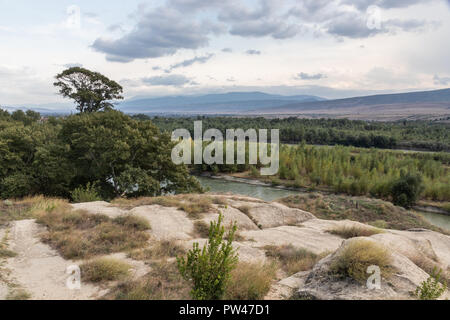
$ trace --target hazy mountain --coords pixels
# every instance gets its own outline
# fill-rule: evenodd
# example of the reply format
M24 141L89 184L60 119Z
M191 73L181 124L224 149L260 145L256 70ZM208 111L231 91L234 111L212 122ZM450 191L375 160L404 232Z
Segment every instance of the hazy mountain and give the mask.
M403 105L406 109L409 106L416 106L420 105L426 107L427 105L432 106L441 105L445 106L447 103L450 108L450 89L440 89L442 90L414 92L395 94L385 94L369 96L333 100L309 102L291 103L281 106L272 108L270 112L276 113L280 111L285 112L295 112L317 110L316 111L357 108L375 106L379 107L381 106L394 105L398 107ZM260 110L266 112L270 111L264 108L257 108L256 112Z
M228 113L232 112L237 113L243 112L257 108L269 108L278 107L290 103L320 101L326 100L319 97L307 95L287 96L279 95L275 95L259 92L232 92L221 94L212 94L197 96L172 96L156 98L138 98L128 100L120 103L117 108L123 111L131 113L161 113L180 112L193 113L197 112L202 113Z

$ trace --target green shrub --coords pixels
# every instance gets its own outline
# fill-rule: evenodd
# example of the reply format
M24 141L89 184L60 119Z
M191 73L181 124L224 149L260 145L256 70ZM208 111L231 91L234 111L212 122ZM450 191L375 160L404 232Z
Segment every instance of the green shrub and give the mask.
M201 251L198 243L194 243L193 248L188 253L186 259L183 257L177 259L178 267L180 273L184 279L192 283L191 298L198 300L216 300L220 299L224 296L226 287L230 279L231 272L236 266L238 259L237 255L233 249L232 244L237 227L235 223L225 237L225 229L222 225L223 217L221 213L217 222L211 222L209 232L209 239Z
M391 189L391 194L394 204L406 208L410 208L415 205L420 196L424 189L422 176L409 174L404 176L403 176L392 184Z
M95 184L87 183L85 187L80 186L71 192L71 197L74 203L78 203L91 202L98 201L102 200L97 191Z
M422 282L420 286L416 288L415 294L418 299L423 300L435 300L442 296L447 289L447 283L444 282L443 284L440 283L442 270L441 268L438 273L435 267L430 277L426 281Z

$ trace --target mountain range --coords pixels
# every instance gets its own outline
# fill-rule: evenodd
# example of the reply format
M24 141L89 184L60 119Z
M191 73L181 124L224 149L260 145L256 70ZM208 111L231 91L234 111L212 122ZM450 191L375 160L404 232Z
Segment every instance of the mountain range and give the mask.
M383 94L332 100L328 100L321 97L310 95L301 95L287 96L271 94L260 92L232 92L220 94L212 94L193 96L137 97L123 101L116 105L117 109L129 114L134 114L199 115L237 115L279 117L290 116L343 118L368 120L431 119L439 119L450 120L450 88L441 90L412 92L393 94ZM46 114L67 114L75 111L73 105L63 104L56 106L49 104L24 107L6 107L10 112L19 109L31 109Z
M197 96L172 96L156 98L137 98L122 102L118 105L118 109L128 113L177 113L181 112L190 113L238 113L261 108L275 108L284 105L294 103L315 102L327 100L320 97L309 95L286 96L269 94L260 92L231 92L222 94L212 94Z

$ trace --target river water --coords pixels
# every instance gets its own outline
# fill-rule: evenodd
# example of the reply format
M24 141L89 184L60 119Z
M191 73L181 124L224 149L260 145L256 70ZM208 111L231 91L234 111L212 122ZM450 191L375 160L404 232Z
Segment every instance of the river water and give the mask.
M229 192L261 199L265 201L273 201L287 196L299 194L299 191L287 190L267 186L247 184L248 183L221 180L205 177L197 177L203 187L209 188L209 191L223 193ZM450 231L450 216L432 213L418 212L420 214L430 223L434 225Z

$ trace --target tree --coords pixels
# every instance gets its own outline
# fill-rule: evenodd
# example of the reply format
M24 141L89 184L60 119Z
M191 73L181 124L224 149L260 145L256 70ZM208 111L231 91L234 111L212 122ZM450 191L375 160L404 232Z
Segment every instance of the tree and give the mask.
M68 147L65 155L76 171L76 175L73 181L73 187L84 186L89 182L96 182L103 198L109 198L121 196L131 197L140 196L155 196L168 193L175 193L198 192L202 190L197 180L189 175L187 168L183 165L175 165L171 159L171 151L174 145L169 135L161 132L149 121L137 121L118 111L111 110L104 112L87 113L70 116L63 123L59 135L62 145Z
M57 82L54 83L54 86L59 88L59 93L65 98L73 99L77 105L77 109L82 113L89 112L93 112L113 108L112 100L123 99L121 95L124 89L116 82L99 73L95 72L79 67L73 67L64 71L56 76Z

